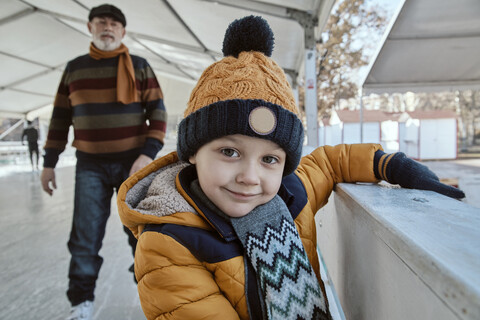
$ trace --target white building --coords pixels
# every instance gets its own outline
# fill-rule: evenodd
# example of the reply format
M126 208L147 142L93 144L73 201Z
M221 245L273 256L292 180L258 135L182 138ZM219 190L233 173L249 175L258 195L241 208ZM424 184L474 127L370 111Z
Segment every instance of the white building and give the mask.
M358 143L377 143L381 144L385 151L389 153L399 151L399 138L398 119L401 114L383 112L378 110L363 110L363 120L361 125L360 120L360 110L333 110L330 118L319 125L319 141L320 145L335 145L343 143L349 144ZM361 140L361 128L362 126L363 138Z
M435 159L453 159L457 158L457 116L454 111L444 110L439 111L422 111L406 112L402 114L399 120L399 138L400 146L399 150L403 152L409 157L420 160Z

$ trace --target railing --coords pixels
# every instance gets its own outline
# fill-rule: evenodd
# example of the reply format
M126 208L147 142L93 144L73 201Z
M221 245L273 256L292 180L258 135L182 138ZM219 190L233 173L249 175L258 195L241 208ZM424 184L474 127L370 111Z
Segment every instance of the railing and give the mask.
M30 157L28 149L28 144L25 140L25 146L19 141L0 141L0 176L13 172L21 171L25 169L30 170ZM69 142L66 147L65 151L63 151L56 166L57 167L76 165L75 148L71 147ZM43 164L43 156L42 158L44 141L38 141L40 157L39 162L41 168Z
M12 142L5 142L1 141L0 144L0 164L13 163L17 164L28 160L29 154L28 149L28 145L22 145L21 142L16 141Z
M411 190L378 185L339 184L329 202L317 215L317 234L319 246L329 277L328 281L335 291L347 320L464 319L480 319L480 209L429 191Z

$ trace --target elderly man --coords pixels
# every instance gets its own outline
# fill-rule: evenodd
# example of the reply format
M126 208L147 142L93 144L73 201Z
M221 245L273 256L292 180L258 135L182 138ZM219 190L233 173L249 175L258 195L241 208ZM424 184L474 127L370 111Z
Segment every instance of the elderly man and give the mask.
M162 147L166 128L166 113L159 84L151 68L145 59L129 54L127 47L121 42L125 34L126 19L121 10L112 5L106 4L90 9L88 28L92 36L89 54L78 57L67 64L57 92L45 148L44 167L41 177L42 187L51 196L56 186L54 169L60 154L65 148L67 142L69 126L73 125L77 162L76 169L74 210L72 226L68 247L71 254L67 295L73 307L68 319L91 319L93 312L94 288L103 259L99 255L107 220L110 214L110 204L113 193L127 177L151 162ZM136 240L125 227L134 254L136 244Z

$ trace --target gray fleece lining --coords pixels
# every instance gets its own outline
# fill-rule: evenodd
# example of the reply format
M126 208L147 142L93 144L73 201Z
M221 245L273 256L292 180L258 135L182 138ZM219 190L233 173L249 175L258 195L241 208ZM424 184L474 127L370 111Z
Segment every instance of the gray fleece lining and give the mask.
M127 192L125 201L129 208L134 209L138 212L144 214L158 216L163 216L172 214L176 212L195 212L194 208L190 206L186 200L178 193L175 183L176 176L180 170L189 165L187 162L177 162L164 167L150 174L138 182Z

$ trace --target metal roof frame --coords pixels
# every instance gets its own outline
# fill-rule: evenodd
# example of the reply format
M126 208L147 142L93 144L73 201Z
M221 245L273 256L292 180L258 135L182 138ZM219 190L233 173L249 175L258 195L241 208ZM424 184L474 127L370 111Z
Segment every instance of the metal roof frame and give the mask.
M273 57L291 78L293 85L304 71L305 30L298 20L298 13L311 17L315 22L310 34L316 34L318 40L335 0L141 0L133 2L128 0L112 0L111 3L121 8L127 18L127 32L124 41L131 53L145 57L150 63L160 81L165 97L167 109L170 114L181 114L195 82L206 67L222 57L221 48L224 33L230 21L250 14L262 15L270 24L275 34L276 42ZM4 71L0 76L0 116L19 118L30 118L44 114L49 117L48 109L53 101L63 68L70 59L88 52L90 37L86 27L88 12L91 7L104 3L102 0L3 0L0 5L0 66Z
M470 89L480 90L480 18L480 2L476 0L460 0L456 1L442 0L402 0L390 23L377 51L371 60L364 78L362 82L363 94L367 95L371 93L391 93L448 91Z

